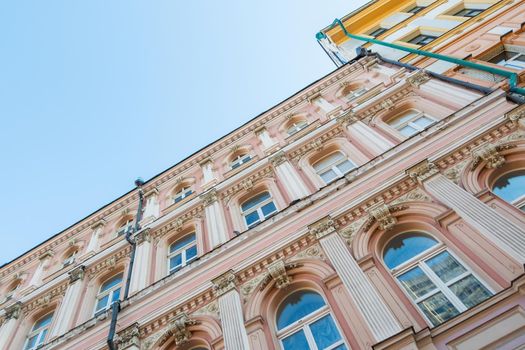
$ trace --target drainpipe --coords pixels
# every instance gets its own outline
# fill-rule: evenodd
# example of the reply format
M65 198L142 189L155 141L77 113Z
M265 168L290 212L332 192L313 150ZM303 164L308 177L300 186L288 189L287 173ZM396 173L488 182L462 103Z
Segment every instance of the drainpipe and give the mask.
M517 73L501 69L488 66L482 64L461 59L446 55L431 52L419 49L415 49L401 45L387 42L373 38L369 38L364 36L349 33L343 24L340 19L335 19L328 29L339 26L347 37L357 40L375 44L403 51L456 64L462 66L479 70L503 76L509 80L510 92L514 92L525 96L525 89L517 86L519 79ZM318 40L326 38L326 34L319 32L315 35Z
M130 237L140 229L140 222L142 218L142 212L144 197L142 187L145 181L139 178L134 182L138 190L139 200L136 217L135 218L135 226L126 231L126 240L131 246L131 254L129 267L125 285L125 291L123 296L123 300L127 299L129 295L130 282L134 264L136 248L136 242ZM120 309L120 300L112 303L111 308L111 319L109 333L107 339L107 344L110 350L116 350L116 346L114 342L114 337L115 335L118 316Z

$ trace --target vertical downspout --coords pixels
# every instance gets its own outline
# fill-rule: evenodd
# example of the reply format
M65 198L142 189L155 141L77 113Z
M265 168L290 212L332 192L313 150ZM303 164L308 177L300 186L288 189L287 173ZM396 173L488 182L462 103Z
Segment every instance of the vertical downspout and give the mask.
M135 218L135 226L126 231L126 240L131 246L131 254L129 267L125 285L125 291L123 296L123 300L127 299L129 295L130 283L134 264L136 249L136 242L130 237L135 233L139 231L140 227L140 222L142 218L142 212L144 197L142 188L144 181L140 178L135 181L136 188L138 188L139 200L136 217ZM112 303L111 308L111 321L107 340L107 344L110 350L116 350L114 339L119 310L120 312L120 300Z

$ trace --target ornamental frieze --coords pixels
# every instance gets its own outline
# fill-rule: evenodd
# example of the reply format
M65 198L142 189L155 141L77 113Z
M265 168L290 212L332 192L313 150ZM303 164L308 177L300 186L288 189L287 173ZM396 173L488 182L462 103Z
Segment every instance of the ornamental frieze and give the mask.
M124 259L129 257L131 252L131 247L127 244L126 247L115 253L107 257L103 260L90 267L85 271L89 279L91 279L101 271L110 271L114 269L120 261Z
M331 140L335 137L342 135L344 131L342 125L337 125L337 126L329 130L323 134L293 150L287 153L293 162L297 163L300 158L305 154L312 150L320 150L327 141Z
M265 178L270 178L274 176L274 171L271 166L267 166L246 177L241 181L228 188L221 192L221 198L227 200L233 196L241 191L248 190L252 188L259 181Z
M22 311L26 314L31 312L36 309L46 307L52 302L63 296L65 294L68 284L66 280L64 282L56 286L52 289L45 292L41 294L29 301L24 303L22 307Z

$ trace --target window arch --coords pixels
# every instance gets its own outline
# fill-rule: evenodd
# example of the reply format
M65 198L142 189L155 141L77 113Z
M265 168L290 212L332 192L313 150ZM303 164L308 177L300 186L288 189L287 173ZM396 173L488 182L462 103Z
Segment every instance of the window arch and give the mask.
M168 253L168 273L170 274L180 269L188 264L197 257L197 247L195 231L177 240L169 246Z
M250 228L258 224L277 212L277 208L271 195L267 190L249 198L241 203L241 212L246 224L247 228Z
M291 294L285 298L279 307L276 316L276 320L277 336L283 350L289 350L302 349L317 350L323 350L327 349L340 350L346 350L347 348L327 304L319 294L310 290L300 290Z
M432 325L436 326L489 298L493 293L456 257L442 244L432 237L422 232L406 232L396 236L387 243L383 253L383 261L406 293L418 307L426 318Z
M47 334L50 328L53 316L53 313L49 313L36 321L27 337L26 344L24 347L24 350L33 350L38 348L42 346L45 342Z
M95 308L95 315L99 314L104 312L111 307L112 303L120 299L120 295L122 284L122 274L118 274L107 280L101 285L99 293L97 295L97 300Z
M135 219L131 216L126 216L125 218L121 219L117 225L116 224L116 229L115 231L117 236L125 235L128 231L132 229L134 220Z
M71 247L71 248L67 250L63 257L62 263L63 265L63 267L65 267L74 263L78 254L79 250L79 248L75 246L76 247Z
M229 165L232 170L238 168L242 165L249 162L251 159L252 161L252 156L247 152L239 152L231 158Z
M364 95L368 90L363 84L359 84L355 83L353 84L349 84L342 89L340 93L341 93L341 97L342 97L347 101L349 102L355 99L360 96Z
M175 188L172 192L172 203L178 203L183 201L187 198L194 194L191 183L187 182L184 182L179 185L175 187Z
M302 130L308 126L308 121L305 119L301 117L293 117L286 123L284 129L285 129L288 136L291 136L297 133Z
M507 202L514 205L523 211L525 211L525 169L521 169L514 171L510 172L499 177L494 183L492 187L492 192Z
M425 113L415 109L409 109L387 120L387 124L395 129L402 135L405 137L409 137L423 130L432 124L436 121L434 118L427 115Z
M339 151L335 151L318 160L314 163L312 165L315 171L320 178L327 184L333 181L338 178L342 177L357 166L351 161L348 158L343 152Z

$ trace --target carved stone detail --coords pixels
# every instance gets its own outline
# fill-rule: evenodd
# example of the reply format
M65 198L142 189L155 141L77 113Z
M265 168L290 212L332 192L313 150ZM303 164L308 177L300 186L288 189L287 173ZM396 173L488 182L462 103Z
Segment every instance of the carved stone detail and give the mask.
M175 340L175 345L179 346L189 341L191 337L191 333L187 327L189 326L196 325L198 322L195 320L189 318L186 313L181 313L174 318L170 323L169 331L173 336Z
M439 172L438 168L432 163L427 160L425 160L406 170L407 175L411 178L418 181L422 182Z
M472 169L475 169L482 161L486 162L486 168L493 169L501 167L505 163L505 159L499 152L501 147L490 143L484 143L473 149L471 153L473 160L472 165Z
M351 111L342 114L336 118L336 121L340 124L344 126L346 126L354 123L358 121L358 119L353 111Z
M335 224L334 220L329 216L326 217L308 226L308 228L310 232L310 234L314 235L317 239L320 239L331 233L336 231Z
M84 278L85 274L85 266L81 265L68 272L69 274L69 283L72 284L79 280L81 280Z
M215 188L212 188L200 196L200 198L205 206L208 206L214 203L218 200L218 194Z
M137 233L136 237L135 235L135 240L137 244L141 244L145 242L151 242L151 230L152 229L148 228Z
M216 300L209 302L206 306L205 306L197 310L192 314L197 315L210 315L216 317L217 317L219 312L219 308L218 304Z
M232 270L231 270L212 280L213 285L213 290L218 297L228 292L236 287L236 278Z
M22 303L20 302L16 302L16 303L10 306L5 309L5 316L4 316L6 320L13 319L17 319L20 317L22 308Z
M318 244L316 244L298 253L289 259L288 261L294 261L306 258L312 258L324 260L323 252L321 248Z
M368 219L367 215L362 217L358 219L359 220L354 221L347 226L341 230L339 230L340 235L346 240L347 244L349 244L350 245L355 235L360 229L363 225Z
M397 222L396 218L391 214L390 209L382 200L369 208L368 212L370 216L374 218L378 222L379 226L383 230L388 230L392 229Z
M432 200L430 196L424 191L420 188L419 187L397 198L389 204L392 205L412 201L424 201L431 202Z
M130 326L117 333L115 340L116 345L118 350L124 350L134 346L138 348L140 347L140 332L138 323L135 323Z
M291 277L287 275L286 268L285 264L283 260L278 260L268 265L267 269L270 276L275 280L276 286L279 289L287 287L291 282Z
M271 164L275 167L276 167L286 162L288 159L285 152L284 151L280 151L270 158L270 160Z
M506 116L510 121L516 124L521 119L525 118L525 105L520 105L520 106L507 113Z
M430 80L430 76L423 70L418 70L417 72L406 79L407 83L408 83L415 88L419 88L421 84L422 85Z

